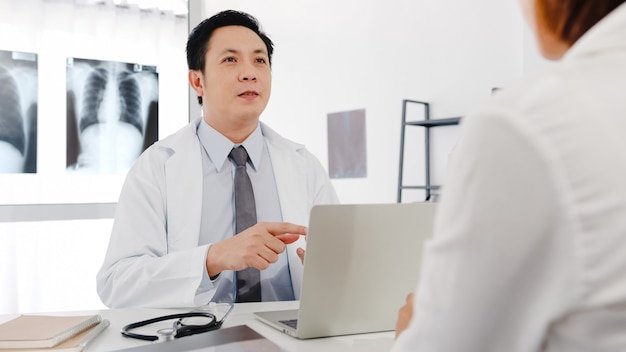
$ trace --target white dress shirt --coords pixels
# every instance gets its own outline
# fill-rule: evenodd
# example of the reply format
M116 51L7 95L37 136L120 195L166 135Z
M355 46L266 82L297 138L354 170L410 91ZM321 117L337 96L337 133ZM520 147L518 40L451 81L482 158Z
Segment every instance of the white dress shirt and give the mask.
M463 119L460 139L452 155L432 240L425 246L421 275L414 306L414 316L407 330L399 336L392 351L465 352L578 351L583 352L626 351L626 5L622 5L583 36L559 63L543 74L496 93L488 107Z
M228 239L235 234L235 210L233 186L236 165L227 158L235 144L214 129L203 120L198 127L198 137L205 151L202 155L203 161L203 194L201 231L198 245L210 244ZM250 159L247 169L254 190L258 222L282 222L279 199L269 154L260 127L258 125L254 132L242 143L248 153ZM260 272L262 301L276 301L293 300L294 296L286 252L278 255L278 261ZM231 271L224 271L214 280L210 280L205 266L205 271L200 291L207 291L218 288L211 300L217 302L234 302L236 294L235 273Z

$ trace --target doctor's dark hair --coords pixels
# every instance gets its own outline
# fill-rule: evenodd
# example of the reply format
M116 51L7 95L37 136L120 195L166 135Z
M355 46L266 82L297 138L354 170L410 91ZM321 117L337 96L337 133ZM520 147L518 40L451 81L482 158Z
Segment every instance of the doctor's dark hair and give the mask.
M626 0L535 0L538 21L540 21L553 33L559 38L570 45L572 45L592 27Z
M188 66L190 70L204 70L205 61L205 57L208 47L208 43L212 34L216 29L227 26L243 26L255 32L263 41L267 49L270 66L273 50L273 43L267 35L262 31L258 20L254 17L244 12L232 10L227 10L216 14L211 17L204 20L193 29L190 34L186 46Z

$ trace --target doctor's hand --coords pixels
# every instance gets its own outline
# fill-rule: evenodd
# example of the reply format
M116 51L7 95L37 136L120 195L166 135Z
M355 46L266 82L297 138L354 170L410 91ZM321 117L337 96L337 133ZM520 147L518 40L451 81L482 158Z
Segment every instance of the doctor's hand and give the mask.
M396 324L395 339L397 339L400 334L407 328L413 315L413 305L414 295L415 294L411 293L407 296L405 306L401 307L398 313L398 318Z
M252 267L262 270L267 269L271 263L275 263L278 259L278 255L284 251L287 244L293 243L299 239L301 235L306 235L306 227L289 223L268 222L266 223L259 223L226 240L211 245L207 254L206 261L207 272L212 279L224 270L230 270L237 271Z

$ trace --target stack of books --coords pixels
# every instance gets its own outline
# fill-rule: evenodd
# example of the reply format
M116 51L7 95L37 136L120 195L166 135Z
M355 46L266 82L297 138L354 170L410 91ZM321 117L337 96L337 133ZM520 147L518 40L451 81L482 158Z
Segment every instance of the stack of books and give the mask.
M108 320L103 320L100 315L74 316L30 315L22 315L0 325L0 352L13 351L21 352L32 351L81 351L89 342L109 325Z

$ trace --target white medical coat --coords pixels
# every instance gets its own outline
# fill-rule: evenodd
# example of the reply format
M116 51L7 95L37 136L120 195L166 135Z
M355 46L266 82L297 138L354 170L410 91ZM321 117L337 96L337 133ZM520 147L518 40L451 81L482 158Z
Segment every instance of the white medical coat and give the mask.
M206 255L209 245L198 246L200 231L202 203L202 147L196 135L197 119L176 133L156 143L143 153L129 172L121 193L108 249L103 265L97 276L97 290L103 302L110 307L189 307L207 303L216 291L195 295L204 273ZM338 203L337 196L326 172L317 159L301 145L284 138L261 122L262 132L266 141L275 177L283 221L308 226L309 212L314 204ZM297 248L304 245L304 238L286 247L295 298L299 298L302 279L302 263L295 252Z
M571 48L563 59L544 73L495 94L491 103L480 111L464 118L458 143L452 153L432 240L425 247L420 281L414 303L414 316L407 330L399 336L392 351L465 352L527 352L531 351L572 352L626 351L626 5L622 5L588 32Z

